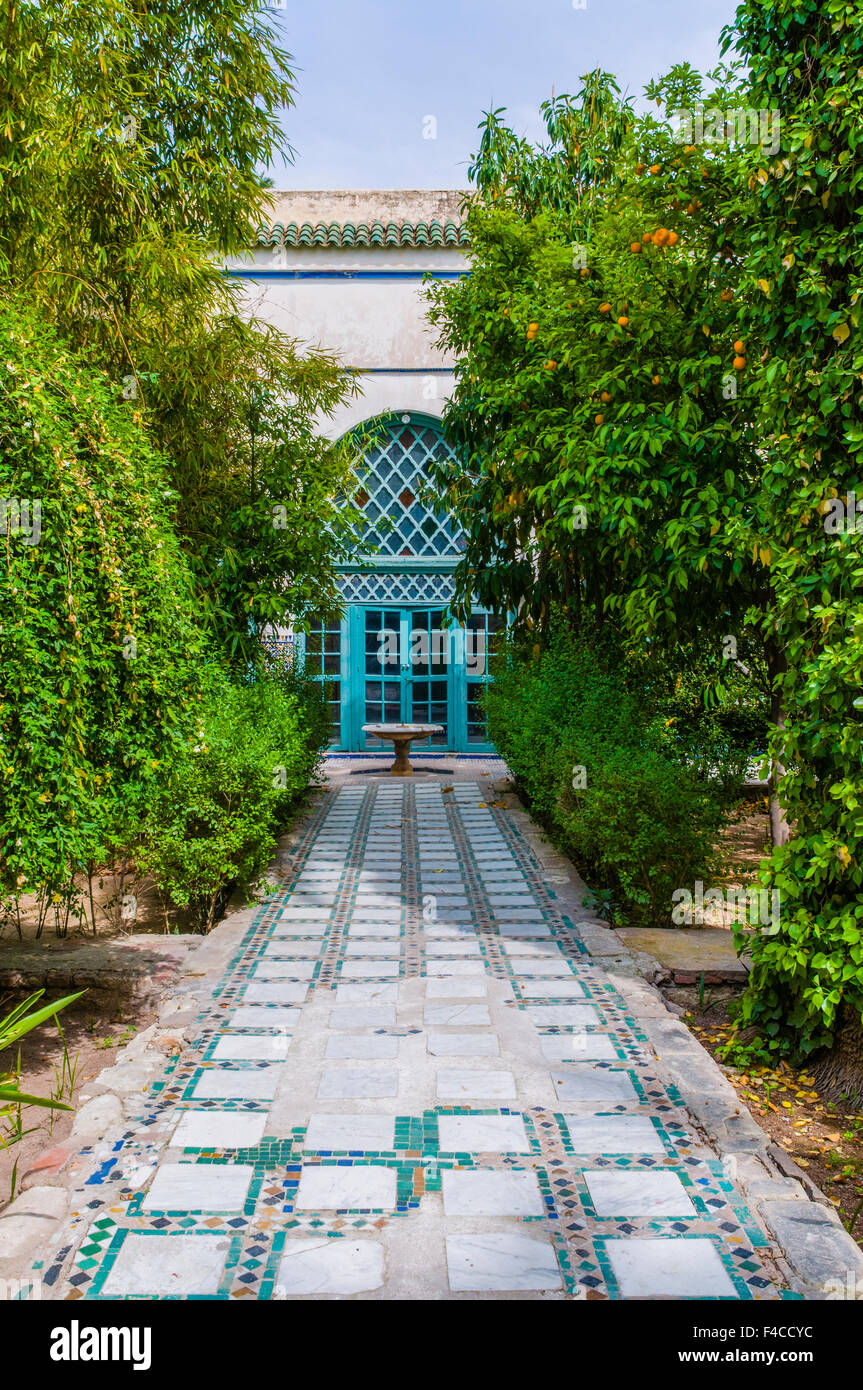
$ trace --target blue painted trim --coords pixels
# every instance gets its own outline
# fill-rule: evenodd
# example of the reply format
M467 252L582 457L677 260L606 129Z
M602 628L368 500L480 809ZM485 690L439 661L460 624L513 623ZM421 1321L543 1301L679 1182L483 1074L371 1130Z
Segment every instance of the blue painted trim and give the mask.
M267 280L292 279L330 280L354 279L375 280L403 280L420 281L427 277L440 280L458 280L470 274L470 271L440 271L434 270L412 271L373 271L339 270L317 271L289 270L270 270L253 267L248 269L225 269L223 273L232 278L263 279Z
M454 376L455 372L454 367L450 368L419 367L413 368L382 367L378 368L358 367L343 367L344 371L361 374L412 375L426 376L431 375L443 375ZM440 424L439 420L435 423Z

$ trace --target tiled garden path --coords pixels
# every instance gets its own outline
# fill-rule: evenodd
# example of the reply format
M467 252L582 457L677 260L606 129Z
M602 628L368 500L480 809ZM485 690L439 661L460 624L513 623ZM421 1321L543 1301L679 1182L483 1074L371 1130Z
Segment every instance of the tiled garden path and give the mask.
M605 974L590 958L543 883L538 863L506 812L483 803L478 783L417 780L348 784L323 799L297 847L293 880L258 911L221 978L195 1002L200 1011L157 1081L134 1099L123 1136L85 1161L61 1248L38 1263L45 1296L59 1299L145 1297L454 1299L463 1298L778 1298L767 1243L714 1154L699 1142L686 1109Z

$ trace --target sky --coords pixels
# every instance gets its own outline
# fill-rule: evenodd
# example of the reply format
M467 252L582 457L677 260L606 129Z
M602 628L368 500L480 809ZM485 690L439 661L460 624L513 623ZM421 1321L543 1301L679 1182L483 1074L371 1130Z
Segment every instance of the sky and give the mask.
M531 140L542 136L539 104L553 93L577 91L579 76L598 66L615 74L622 89L640 98L645 82L685 60L703 72L718 62L720 30L733 18L737 0L272 0L274 20L294 61L298 87L296 105L285 113L284 130L297 155L294 164L273 166L268 172L279 189L418 189L467 187L467 164L478 143L477 127L485 110L506 106L510 124Z

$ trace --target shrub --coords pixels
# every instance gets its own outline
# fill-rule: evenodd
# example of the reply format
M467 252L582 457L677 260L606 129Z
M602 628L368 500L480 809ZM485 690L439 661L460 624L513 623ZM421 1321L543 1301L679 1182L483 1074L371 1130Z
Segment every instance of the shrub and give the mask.
M0 839L0 913L16 919L22 894L40 895L40 922L54 902L60 931L79 896L74 880L108 858L142 814L151 781L184 740L192 717L200 623L185 562L171 524L172 500L163 458L153 449L131 403L120 402L117 384L81 363L31 309L11 299L0 311ZM30 530L22 524L25 506Z
M702 781L625 687L623 671L568 635L558 634L543 652L509 648L499 660L495 681L486 694L490 735L540 819L587 879L599 888L613 921L670 925L673 890L708 876L715 863L711 844L722 815L720 793Z
M221 667L214 664L205 668L196 730L159 787L143 830L137 863L152 873L160 892L178 906L192 908L197 929L209 932L235 885L246 892L257 883L274 850L277 831L304 792L316 768L327 733L326 715L300 677L270 669L248 684L233 685Z

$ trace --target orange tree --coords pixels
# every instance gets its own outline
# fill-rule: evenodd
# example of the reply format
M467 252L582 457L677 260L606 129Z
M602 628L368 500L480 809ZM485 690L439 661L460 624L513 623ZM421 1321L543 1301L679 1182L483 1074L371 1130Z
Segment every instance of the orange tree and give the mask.
M860 840L860 650L856 596L863 575L856 538L861 360L857 343L861 256L858 217L861 9L859 0L751 3L742 7L727 40L750 67L717 70L708 103L725 111L748 107L763 114L768 147L683 145L663 119L634 117L605 75L594 74L576 100L564 97L545 106L550 145L533 151L490 115L473 171L478 190L470 214L474 253L471 280L436 291L435 312L444 342L462 358L448 424L459 458L438 480L468 530L460 593L519 610L519 622L542 630L554 604L563 603L575 627L613 621L626 634L712 651L722 636L737 636L769 694L773 722L771 819L775 849L763 882L782 891L781 927L750 940L754 965L743 1013L753 1049L805 1056L836 1042L824 1067L836 1085L859 1082L863 970ZM667 112L705 103L697 75L683 66L647 90Z
M748 609L766 610L771 600L768 546L757 544L759 451L747 381L752 357L739 329L744 217L738 150L684 146L667 118L636 117L607 74L594 73L575 98L560 97L544 106L550 145L535 151L505 128L497 111L488 117L472 171L478 191L470 210L472 276L432 292L442 341L459 355L457 386L446 420L458 459L438 471L438 481L465 526L468 546L459 573L461 603L472 593L493 606L518 610L520 624L544 630L556 606L563 606L574 628L594 630L613 623L637 651L695 643L717 668L734 645L766 692L781 656L743 622ZM682 66L648 90L663 110L694 106L702 97L699 75ZM741 101L733 68L715 73L715 102L731 109Z
M804 1054L833 1041L822 1063L825 1081L860 1093L863 1069L863 813L860 595L863 573L854 501L863 488L860 310L863 264L860 214L863 89L863 4L858 0L748 0L725 37L749 64L753 106L780 110L782 126L779 159L748 162L746 272L751 287L740 319L763 347L752 385L759 439L771 441L764 454L759 501L765 543L772 552L773 599L769 608L754 616L783 656L775 692L783 713L775 735L777 758L788 767L780 792L794 831L788 843L774 851L769 873L782 895L781 930L753 942L754 965L744 1013L770 1048L793 1046Z

